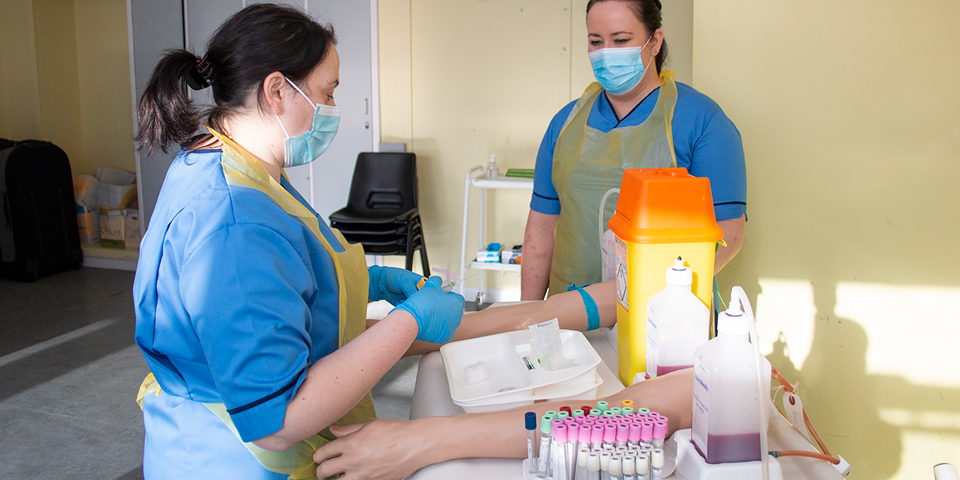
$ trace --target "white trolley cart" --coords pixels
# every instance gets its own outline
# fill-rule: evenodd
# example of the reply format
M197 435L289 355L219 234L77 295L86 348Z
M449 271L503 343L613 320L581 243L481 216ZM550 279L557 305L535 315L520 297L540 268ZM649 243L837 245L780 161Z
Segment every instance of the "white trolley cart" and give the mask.
M485 270L499 271L502 275L509 272L519 275L521 266L516 264L488 263L473 261L467 266L467 239L469 216L469 202L471 187L479 188L479 244L481 249L485 247L484 234L485 217L484 212L484 191L488 189L517 190L533 190L533 180L526 178L500 177L493 179L486 178L486 170L481 166L477 166L468 171L465 178L463 225L462 236L462 244L460 264L460 282L457 286L459 294L463 295L464 291L463 281L466 277L466 268L477 269L479 278L479 290L475 300L475 306L478 311L484 299L484 279L483 274ZM473 174L481 172L477 177Z

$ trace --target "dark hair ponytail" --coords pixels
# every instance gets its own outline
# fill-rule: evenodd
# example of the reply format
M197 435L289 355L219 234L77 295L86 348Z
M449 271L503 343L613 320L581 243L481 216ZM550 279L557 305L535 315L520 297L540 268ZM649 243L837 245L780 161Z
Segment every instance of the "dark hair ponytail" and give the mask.
M662 27L662 20L661 13L662 5L660 0L589 0L586 9L587 14L595 4L607 1L620 1L627 4L644 27L651 35L658 29ZM668 52L665 38L660 49L656 56L655 63L658 72L662 71Z
M136 137L139 150L147 149L150 154L159 148L166 152L166 148L170 143L184 144L191 138L200 126L200 115L188 95L188 87L186 79L197 64L197 57L186 50L172 50L167 52L155 68L138 105L139 122Z
M262 108L262 83L267 76L278 71L295 83L300 83L323 61L336 41L333 27L320 25L298 9L272 4L254 4L236 13L217 29L210 41L204 59L184 50L168 51L155 68L138 105L139 124L136 139L139 149L152 153L158 148L165 151L172 142L189 149L205 143L209 136L195 136L204 117L213 129L224 132L224 121L228 116L252 105L248 104L256 90L256 108ZM201 89L212 86L214 106L201 114L189 98L187 88Z

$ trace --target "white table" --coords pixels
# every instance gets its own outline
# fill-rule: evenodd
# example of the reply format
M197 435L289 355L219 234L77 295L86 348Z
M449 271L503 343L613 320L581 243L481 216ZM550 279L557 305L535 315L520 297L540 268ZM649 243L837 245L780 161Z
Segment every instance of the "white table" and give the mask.
M466 413L452 402L440 352L434 352L421 357L411 409L410 418L415 419L427 417L456 415ZM453 478L460 480L523 479L520 459L480 458L455 460L425 467L416 473L407 480L447 480ZM602 359L597 371L604 380L598 391L598 398L618 392L624 388L616 374L611 368L617 368L616 331L607 328L584 333ZM829 463L812 459L782 456L779 460L785 479L843 479ZM774 450L816 450L789 423L773 410L768 431L769 449Z

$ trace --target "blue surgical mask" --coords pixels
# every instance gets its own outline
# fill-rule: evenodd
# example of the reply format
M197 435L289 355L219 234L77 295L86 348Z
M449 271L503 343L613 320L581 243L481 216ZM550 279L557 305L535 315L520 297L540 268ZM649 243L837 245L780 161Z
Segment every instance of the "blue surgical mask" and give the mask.
M337 133L340 120L341 108L320 104L314 104L310 99L298 86L288 79L286 79L288 83L307 99L309 103L315 107L311 129L300 135L291 138L278 115L274 114L287 138L284 142L285 155L284 162L284 168L304 165L313 162L327 149Z
M605 91L614 95L620 95L629 92L639 84L646 71L642 61L641 52L649 42L652 35L642 47L605 48L588 53L596 78Z

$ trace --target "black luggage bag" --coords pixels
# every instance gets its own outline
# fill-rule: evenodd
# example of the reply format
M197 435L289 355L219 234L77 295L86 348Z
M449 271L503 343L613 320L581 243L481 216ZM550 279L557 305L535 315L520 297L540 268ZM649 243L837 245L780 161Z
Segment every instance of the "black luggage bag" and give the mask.
M71 169L68 158L63 150L49 142L31 140L14 142L0 140L0 274L7 278L31 282L42 276L81 266L83 258L79 237Z

